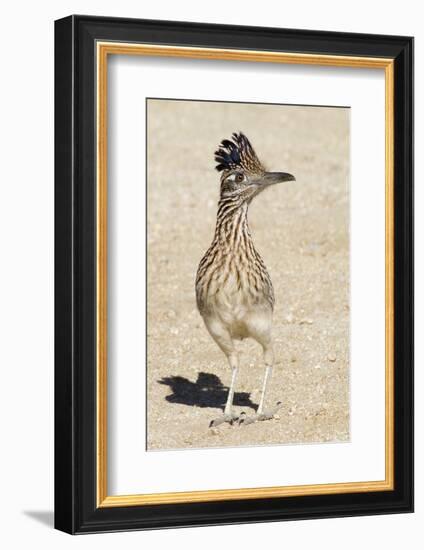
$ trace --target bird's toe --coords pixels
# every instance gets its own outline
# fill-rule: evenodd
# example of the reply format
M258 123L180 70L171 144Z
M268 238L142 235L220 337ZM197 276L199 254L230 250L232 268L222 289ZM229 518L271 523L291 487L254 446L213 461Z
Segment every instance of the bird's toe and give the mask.
M256 415L248 416L246 415L244 418L239 421L239 424L245 426L253 423L257 421L258 419L258 415L254 414Z
M209 424L209 428L211 428L219 426L225 423L227 423L231 424L231 425L239 420L239 416L234 413L230 413L230 414L225 413L212 420Z
M278 401L275 406L262 412L259 416L259 420L269 420L273 418L276 414L282 407L282 402Z
M246 416L242 419L239 420L239 424L248 425L260 421L270 420L274 419L274 418L279 409L280 410L282 406L282 402L279 401L275 406L271 408L251 416Z

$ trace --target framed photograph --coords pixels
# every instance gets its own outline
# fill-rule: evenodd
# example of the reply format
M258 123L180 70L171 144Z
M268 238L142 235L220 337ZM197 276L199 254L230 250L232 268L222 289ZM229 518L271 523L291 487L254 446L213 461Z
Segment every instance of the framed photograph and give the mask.
M77 16L70 16L55 23L55 526L63 532L80 533L405 512L413 510L413 38L404 37Z

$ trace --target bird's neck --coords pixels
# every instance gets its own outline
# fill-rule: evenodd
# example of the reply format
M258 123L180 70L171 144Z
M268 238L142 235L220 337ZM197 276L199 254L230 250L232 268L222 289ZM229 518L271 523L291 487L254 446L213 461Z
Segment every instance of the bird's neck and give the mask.
M248 223L248 204L244 201L240 201L240 199L229 197L221 197L218 206L215 236L215 240L230 250L236 250L244 242L251 239Z

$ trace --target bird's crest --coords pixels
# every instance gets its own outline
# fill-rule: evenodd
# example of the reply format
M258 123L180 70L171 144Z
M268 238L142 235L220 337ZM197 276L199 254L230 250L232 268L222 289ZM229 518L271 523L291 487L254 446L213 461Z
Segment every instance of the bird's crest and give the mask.
M266 172L264 168L256 154L249 140L242 132L232 134L232 141L226 139L222 141L219 148L215 153L215 160L217 163L216 170L220 172L222 171L235 170L238 168L249 173L261 173Z

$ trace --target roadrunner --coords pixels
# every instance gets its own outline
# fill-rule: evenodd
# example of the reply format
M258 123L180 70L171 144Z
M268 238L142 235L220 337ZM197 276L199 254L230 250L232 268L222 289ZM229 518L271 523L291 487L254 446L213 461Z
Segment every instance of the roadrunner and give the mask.
M279 406L266 410L264 406L267 387L272 374L274 358L271 333L274 302L274 293L272 283L264 263L254 246L248 223L248 208L253 198L266 188L277 183L296 180L293 175L282 172L267 172L260 161L247 137L241 133L232 135L232 140L223 140L215 154L216 170L221 173L221 183L214 240L199 264L196 279L196 295L198 309L211 336L227 357L232 373L228 396L224 412L220 417L211 421L210 426L217 426L225 422L237 422L247 424L259 420L272 419ZM233 412L232 406L239 362L234 340L241 340L250 336L262 346L265 365L265 372L260 402L255 415L251 417L240 417Z

